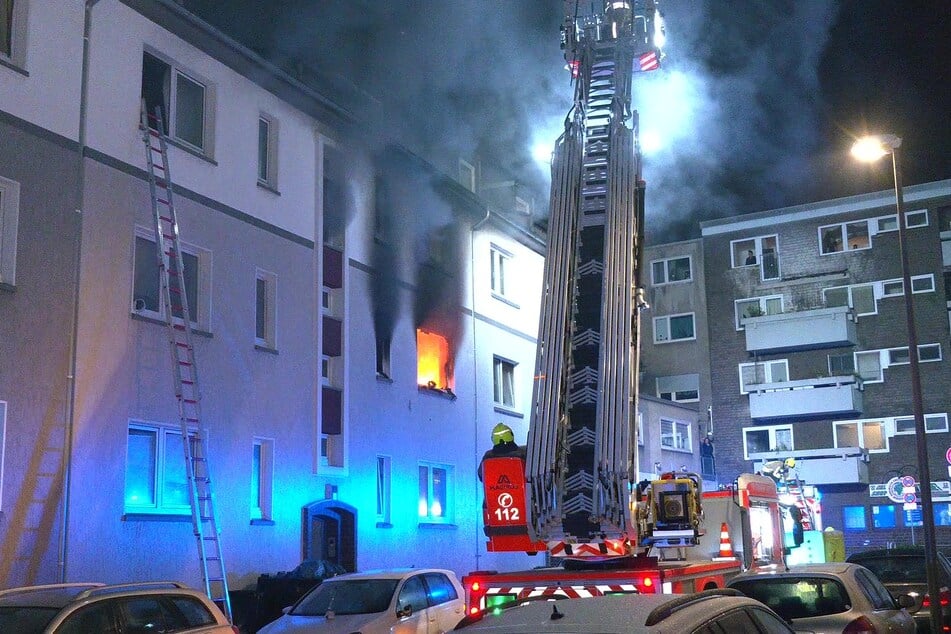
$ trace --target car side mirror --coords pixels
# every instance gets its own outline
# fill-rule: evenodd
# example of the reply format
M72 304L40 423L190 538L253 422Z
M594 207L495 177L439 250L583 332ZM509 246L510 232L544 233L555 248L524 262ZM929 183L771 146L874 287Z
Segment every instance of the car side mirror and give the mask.
M907 594L902 594L897 597L897 601L898 605L902 608L910 608L914 607L916 603L915 599L911 596Z
M398 607L396 614L398 618L404 618L408 617L412 615L413 611L412 605L407 605Z

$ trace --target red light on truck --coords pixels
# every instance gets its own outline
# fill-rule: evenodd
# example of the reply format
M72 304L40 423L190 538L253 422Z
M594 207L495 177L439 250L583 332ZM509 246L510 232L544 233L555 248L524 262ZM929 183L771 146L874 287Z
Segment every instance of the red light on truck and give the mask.
M471 591L476 592L480 591L481 586L480 586L479 582L473 582L471 585Z
M652 578L648 577L645 577L642 581L642 585L649 588L653 586L653 582Z
M474 606L469 608L469 614L471 615L477 615L479 612L479 608Z

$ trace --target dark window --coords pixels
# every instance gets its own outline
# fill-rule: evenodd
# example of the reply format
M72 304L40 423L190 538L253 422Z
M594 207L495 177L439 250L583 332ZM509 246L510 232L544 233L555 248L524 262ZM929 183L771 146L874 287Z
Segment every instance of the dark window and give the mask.
M157 121L153 117L158 109L163 122L163 133L169 135L169 122L168 118L171 74L171 66L149 53L143 53L143 63L141 97L144 101L145 106L149 119L149 126L157 130Z
M745 610L737 609L721 615L715 618L714 623L722 628L722 631L734 634L760 634L760 630L752 618Z
M269 148L270 122L266 119L260 116L259 120L258 141L258 181L266 183L269 181Z
M378 337L376 339L376 371L379 376L390 378L390 352L391 342L388 337Z
M890 610L899 609L895 600L887 589L883 586L881 581L868 571L858 568L855 572L859 585L870 601L875 609L880 610Z
M136 310L146 310L161 312L159 272L156 257L156 242L136 235L135 243L133 307ZM197 322L198 304L198 278L199 268L198 257L183 251L184 271L183 277L191 322ZM173 315L179 319L183 313L181 306L173 300ZM175 259L170 257L170 273L175 271Z
M195 627L203 625L212 625L217 622L215 617L201 601L191 597L179 596L171 597L171 602L187 622L188 627Z
M92 632L107 634L114 634L119 631L116 626L114 613L112 609L113 601L100 601L77 610L64 621L57 630L57 634L88 634ZM34 631L27 627L26 631ZM42 631L37 628L36 632Z
M13 20L14 0L0 0L0 53L10 57L12 54L12 40Z
M267 340L267 281L258 277L256 280L256 338L263 340Z
M428 602L427 593L421 577L417 575L407 579L399 593L397 609L401 610L411 606L413 614L419 613L428 607Z

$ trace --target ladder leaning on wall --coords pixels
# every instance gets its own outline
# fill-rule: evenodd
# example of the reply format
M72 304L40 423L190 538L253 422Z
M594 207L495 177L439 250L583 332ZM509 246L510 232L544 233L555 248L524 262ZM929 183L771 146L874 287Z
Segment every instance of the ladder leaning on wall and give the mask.
M175 393L178 404L194 533L197 539L201 571L206 594L221 608L230 621L232 617L230 600L209 468L207 434L201 422L200 393L184 274L178 227L174 206L163 117L159 107L150 115L142 104L141 125L147 160L149 185L154 222L161 300L167 326L173 369Z

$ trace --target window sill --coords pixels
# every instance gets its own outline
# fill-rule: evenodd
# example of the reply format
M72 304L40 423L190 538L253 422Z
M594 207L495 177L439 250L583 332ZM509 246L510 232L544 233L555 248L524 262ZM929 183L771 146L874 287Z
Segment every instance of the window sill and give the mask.
M194 147L170 137L166 136L166 143L170 146L172 146L207 162L213 166L218 166L218 163L213 158Z
M493 291L491 294L493 298L514 308L520 309L519 304Z
M167 322L162 319L154 317L141 313L133 311L130 314L133 320L141 321L163 326L167 326ZM215 336L211 332L197 328L193 326L191 332L196 335L208 338L212 338Z
M522 413L502 405L494 405L494 412L508 416L516 418L524 418L524 414Z
M164 522L191 522L192 518L190 514L167 513L144 513L128 512L123 514L122 521Z
M662 451L667 451L677 453L692 455L694 452L688 449L679 449L665 446L661 446Z
M395 381L388 375L384 373L376 372L376 378L377 382L391 384Z
M258 180L257 182L257 186L262 189L271 193L277 196L281 196L281 192L277 188L270 184L264 181Z
M249 521L251 526L273 526L277 524L273 520L265 519L253 519Z
M280 354L278 350L274 348L264 345L259 344L255 344L254 348L255 350L271 354L278 355Z
M455 530L459 527L457 525L450 523L418 522L418 528L422 529L433 530Z
M376 528L386 529L390 529L393 528L393 524L389 522L377 522L375 525Z
M5 67L18 73L26 77L30 76L28 71L3 56L0 56L0 66Z
M457 397L450 389L446 388L447 389L432 388L418 384L418 392L444 398L451 401L455 401Z
M2 282L0 282L0 291L13 293L16 289L15 285L10 284Z

